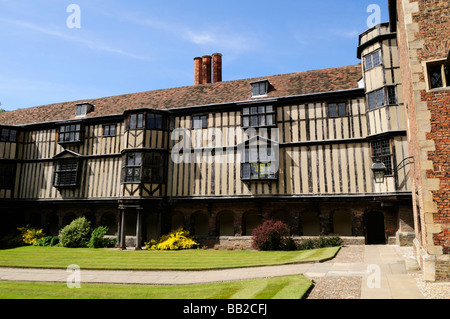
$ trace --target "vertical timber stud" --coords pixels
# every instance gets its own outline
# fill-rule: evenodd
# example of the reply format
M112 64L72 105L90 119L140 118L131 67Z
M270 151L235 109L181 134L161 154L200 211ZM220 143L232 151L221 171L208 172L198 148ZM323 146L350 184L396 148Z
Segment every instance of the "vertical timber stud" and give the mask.
M142 226L141 227L142 221L142 207L137 207L139 208L136 208L137 213L136 224L136 241L135 250L141 250L141 236L142 230L141 232Z

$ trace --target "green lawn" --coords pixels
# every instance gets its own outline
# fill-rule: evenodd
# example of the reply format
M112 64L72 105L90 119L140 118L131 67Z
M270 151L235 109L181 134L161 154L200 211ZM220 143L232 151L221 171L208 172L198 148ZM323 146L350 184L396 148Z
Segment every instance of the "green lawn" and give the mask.
M69 289L65 283L22 282L0 281L0 299L301 299L311 288L312 282L300 275L271 278L220 283L168 286L146 285L89 284L84 282L79 289Z
M0 267L67 268L68 265L77 264L83 269L124 269L147 270L190 270L213 269L274 265L305 261L315 261L326 258L332 258L339 252L339 247L324 248L302 251L272 251L268 252L258 251L199 250L165 251L125 251L113 249L87 249L80 248L76 249L57 247L41 247L27 246L0 250Z

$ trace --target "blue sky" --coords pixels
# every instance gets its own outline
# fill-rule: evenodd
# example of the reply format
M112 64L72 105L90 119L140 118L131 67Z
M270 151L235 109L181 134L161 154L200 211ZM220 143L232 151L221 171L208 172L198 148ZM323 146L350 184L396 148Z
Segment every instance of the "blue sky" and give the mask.
M388 21L387 0L322 0L312 1L294 0L260 1L238 0L209 1L97 0L0 0L0 108L10 110L61 102L103 97L152 90L193 85L194 79L194 57L219 52L223 54L223 81L349 65L359 63L356 54L358 35L367 29L368 7L371 3L381 6L381 22ZM71 3L80 7L80 28L69 28L66 21L73 12L67 12L67 8Z

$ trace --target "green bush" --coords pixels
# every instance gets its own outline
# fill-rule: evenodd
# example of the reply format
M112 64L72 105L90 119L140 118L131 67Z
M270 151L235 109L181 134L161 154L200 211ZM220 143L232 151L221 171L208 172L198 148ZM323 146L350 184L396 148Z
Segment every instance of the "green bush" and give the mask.
M100 226L92 231L92 232L88 245L89 248L107 248L114 247L116 243L116 239L105 238L104 236L105 236L108 230L108 227L104 226Z
M57 246L59 243L59 237L55 236L53 236L51 240L50 246Z
M65 226L61 231L60 236L60 242L63 247L76 248L83 247L87 247L91 236L91 224L85 217L81 217L72 221L69 225Z
M52 236L48 236L41 238L36 241L33 245L36 246L44 246L42 247L50 246L51 244Z
M316 248L332 247L341 246L343 242L343 241L339 236L335 235L333 236L328 237L320 236L319 238L313 239L308 239L302 242L298 245L298 249L301 250L318 249Z
M153 240L145 243L146 249L155 250L173 250L190 249L195 248L199 246L199 244L193 240L190 236L189 231L179 228L166 235L160 237L158 241Z
M34 244L34 246L41 246L45 247L52 246L50 247L56 246L59 242L59 238L56 236L48 236L37 240Z

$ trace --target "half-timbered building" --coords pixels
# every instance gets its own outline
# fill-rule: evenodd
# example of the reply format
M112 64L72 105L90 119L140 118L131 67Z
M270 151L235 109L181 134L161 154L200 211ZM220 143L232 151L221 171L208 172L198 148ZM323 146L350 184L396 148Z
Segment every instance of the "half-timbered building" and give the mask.
M131 242L138 248L145 242L181 225L206 243L215 243L225 236L244 238L265 219L273 218L285 221L295 236L315 236L331 234L362 238L367 243L384 243L396 237L400 241L413 230L409 174L405 108L403 101L396 36L385 23L360 34L357 52L362 64L248 79L222 81L222 54L194 58L195 85L190 86L28 108L0 114L0 202L3 225L20 226L26 224L43 227L48 234L55 233L77 216L85 216L96 225L108 225L111 234L119 237L119 245L124 247ZM384 169L384 177L375 179L377 165Z

